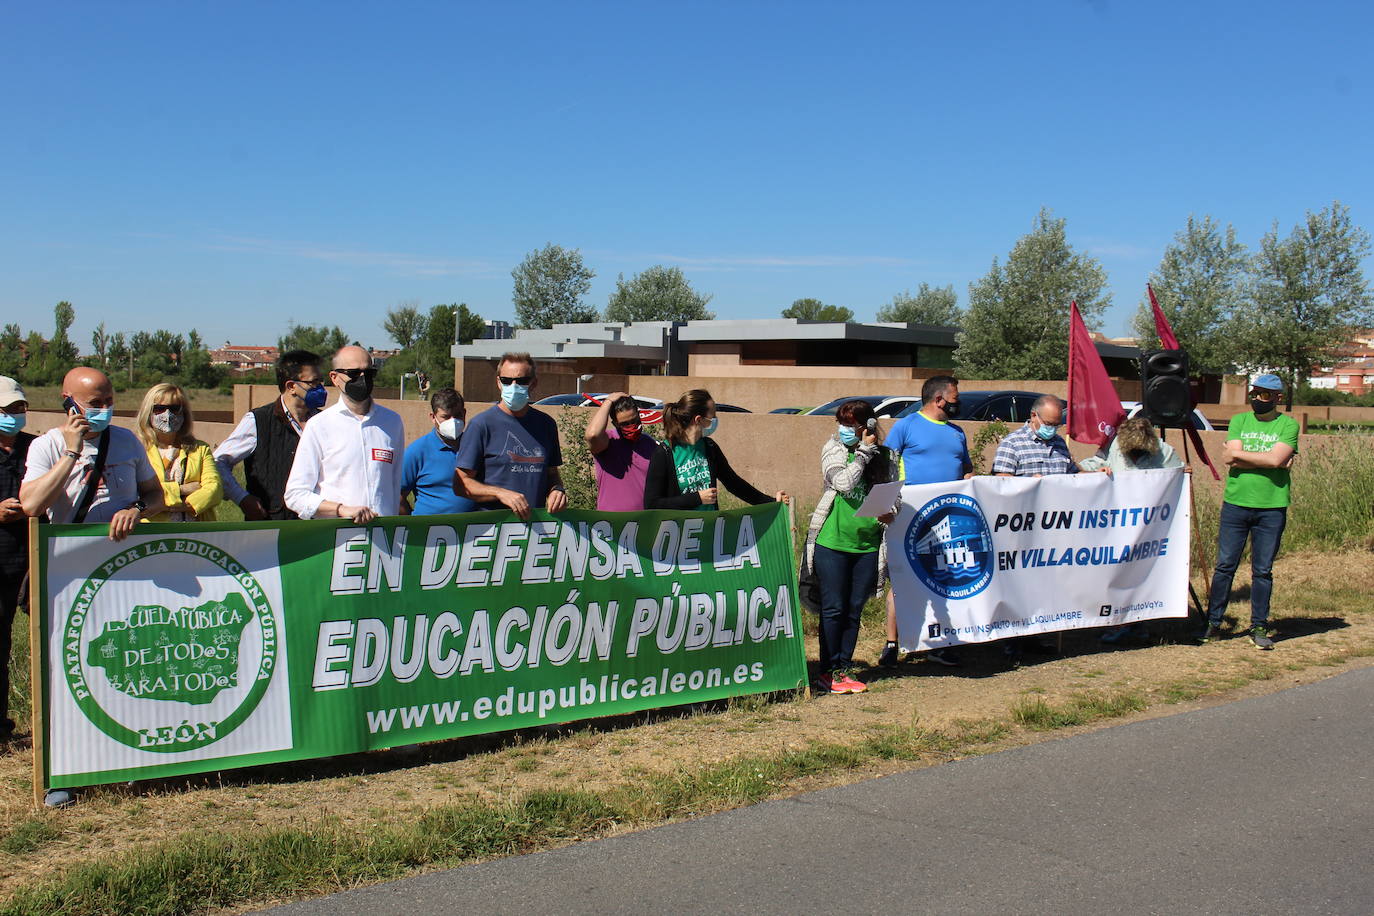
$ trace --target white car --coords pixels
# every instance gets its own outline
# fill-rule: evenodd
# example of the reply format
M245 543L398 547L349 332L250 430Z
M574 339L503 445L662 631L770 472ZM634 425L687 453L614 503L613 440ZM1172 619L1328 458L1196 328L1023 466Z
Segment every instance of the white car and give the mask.
M922 399L918 396L912 395L889 397L875 405L875 415L879 418L895 418L905 409L914 404L920 404Z
M1214 430L1213 426L1200 411L1194 408L1192 412L1193 424L1196 429L1208 431ZM1122 407L1127 413L1127 418L1132 418L1138 415L1142 411L1143 406L1140 402L1132 401L1122 401Z

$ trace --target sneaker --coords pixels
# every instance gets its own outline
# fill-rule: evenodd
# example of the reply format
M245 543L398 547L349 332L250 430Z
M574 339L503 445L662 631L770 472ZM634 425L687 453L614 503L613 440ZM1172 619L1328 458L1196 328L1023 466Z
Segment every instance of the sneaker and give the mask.
M816 679L816 687L819 693L835 695L842 695L851 692L843 683L842 678L838 678L834 677L830 674L825 674Z
M950 649L932 649L927 654L927 659L945 667L960 667L961 661L957 653Z
M1272 650L1275 644L1273 640L1268 634L1265 627L1261 626L1254 626L1251 631L1251 639L1255 647L1262 650Z
M847 675L841 675L834 679L834 688L844 687L847 693L855 694L864 692L868 688L865 684Z
M43 803L45 807L54 808L62 808L71 805L75 800L72 792L65 789L51 789L46 792Z
M1220 625L1208 623L1198 637L1198 641L1204 644L1219 638L1221 633Z
M896 642L889 641L886 644L880 656L878 663L880 667L889 668L895 668L898 664L898 646Z

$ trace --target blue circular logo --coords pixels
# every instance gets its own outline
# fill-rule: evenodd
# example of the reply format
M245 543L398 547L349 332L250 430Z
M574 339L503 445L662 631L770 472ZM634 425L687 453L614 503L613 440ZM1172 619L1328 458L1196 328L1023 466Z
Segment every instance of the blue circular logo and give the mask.
M992 540L990 531L977 501L963 494L945 494L930 501L917 510L904 538L906 556L914 573L933 592L945 598L960 599L972 597L982 591L990 584L993 574Z

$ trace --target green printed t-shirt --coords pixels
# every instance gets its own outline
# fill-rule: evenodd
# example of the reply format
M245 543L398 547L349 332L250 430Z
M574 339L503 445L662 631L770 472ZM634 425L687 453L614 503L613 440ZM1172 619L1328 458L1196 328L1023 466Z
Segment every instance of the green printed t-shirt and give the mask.
M837 492L831 510L817 535L816 543L829 549L850 553L866 553L878 550L883 536L883 528L877 519L856 517L855 513L868 494L868 485L862 479L853 489L844 493ZM848 462L853 463L854 455L849 453Z
M673 449L673 459L678 483L682 493L686 494L711 488L711 480L709 463L705 452L704 439L691 444L674 444ZM703 504L700 508L704 510L717 510L717 504Z
M1242 468L1232 467L1229 471L1224 493L1224 500L1234 505L1249 508L1286 508L1290 502L1290 470L1286 468ZM1278 414L1274 420L1261 421L1250 411L1232 417L1227 434L1227 441L1239 439L1245 452L1264 452L1281 442L1298 449L1299 424L1290 415Z

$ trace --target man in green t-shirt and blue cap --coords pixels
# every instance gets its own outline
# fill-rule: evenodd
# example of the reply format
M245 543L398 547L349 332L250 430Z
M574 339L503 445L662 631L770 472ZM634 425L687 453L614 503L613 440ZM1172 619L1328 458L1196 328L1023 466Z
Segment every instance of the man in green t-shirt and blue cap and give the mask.
M1272 586L1272 566L1280 545L1290 498L1290 469L1298 448L1299 424L1291 417L1276 410L1285 386L1276 374L1261 374L1252 382L1249 397L1252 411L1236 415L1230 421L1223 459L1229 468L1220 515L1217 559L1209 595L1208 621L1201 637L1203 643L1217 636L1228 602L1233 578L1246 543L1250 539L1252 573L1250 638L1257 648L1268 650L1275 646L1267 626Z

